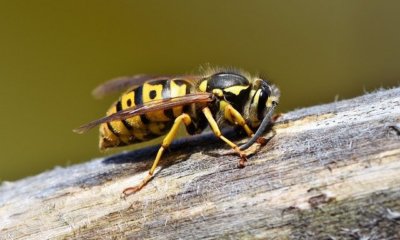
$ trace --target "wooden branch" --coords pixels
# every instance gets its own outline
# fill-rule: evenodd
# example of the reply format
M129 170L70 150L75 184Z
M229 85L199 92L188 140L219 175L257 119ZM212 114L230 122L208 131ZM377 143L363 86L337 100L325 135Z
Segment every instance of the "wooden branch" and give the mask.
M163 161L156 177L141 191L125 199L120 198L122 190L126 187L138 183L147 173L157 148L153 147L114 156L64 168L58 167L50 171L14 182L4 182L0 188L0 239L42 239L57 238L110 239L127 238L138 239L147 238L162 239L193 238L332 239L400 239L400 88L383 90L352 99L293 111L282 115L268 134L272 139L248 160L247 168L237 169L238 156L232 155L220 155L228 148L208 135L185 142L181 141L173 145L173 149Z

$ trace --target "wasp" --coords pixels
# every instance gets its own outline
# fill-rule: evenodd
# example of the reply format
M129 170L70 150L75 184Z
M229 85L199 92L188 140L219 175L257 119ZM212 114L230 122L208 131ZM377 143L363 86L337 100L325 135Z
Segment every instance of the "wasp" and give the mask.
M228 144L240 157L239 166L243 167L247 159L244 151L256 141L265 130L278 103L279 97L279 89L261 77L251 75L244 71L228 69L210 69L203 74L193 75L173 75L169 76L155 75L138 75L113 79L95 88L92 94L96 97L101 97L111 93L125 90L121 97L109 108L105 117L93 121L73 130L78 133L82 133L100 124L100 135L99 148L103 149L129 145L146 141L165 135L151 168L146 176L138 185L127 188L122 192L127 196L142 189L152 178L155 170L164 152L172 142L177 133L179 127L182 123L190 135L201 133L208 125L216 137ZM225 137L221 132L220 127L229 124L243 129L246 134L250 137L249 141L240 147Z

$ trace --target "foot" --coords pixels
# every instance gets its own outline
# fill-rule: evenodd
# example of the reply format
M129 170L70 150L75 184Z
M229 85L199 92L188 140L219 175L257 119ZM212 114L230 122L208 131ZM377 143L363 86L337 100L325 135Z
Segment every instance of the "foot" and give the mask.
M245 166L246 161L247 163L247 155L242 151L240 151L240 157L242 159L240 159L238 164L238 168L244 168Z
M143 186L135 186L133 187L129 187L125 189L124 189L122 193L123 193L124 197L126 197L139 191L142 187Z
M152 178L152 174L149 173L142 181L141 184L137 185L138 186L129 187L123 190L123 192L122 192L125 197L135 193L141 190Z

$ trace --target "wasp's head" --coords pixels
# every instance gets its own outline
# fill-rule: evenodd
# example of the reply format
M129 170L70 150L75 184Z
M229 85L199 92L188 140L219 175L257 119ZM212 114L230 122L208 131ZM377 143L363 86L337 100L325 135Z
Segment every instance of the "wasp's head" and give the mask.
M278 88L274 85L269 84L266 80L260 79L258 78L253 81L252 85L252 89L250 92L249 97L245 111L248 119L247 120L249 124L252 128L257 128L265 118L266 115L269 111L273 105L278 103L280 93L279 92Z
M201 92L212 92L219 100L219 111L223 114L227 102L234 107L243 117L251 128L256 129L259 127L264 120L272 108L278 102L279 96L279 91L275 86L268 83L267 81L257 77L253 77L248 73L240 71L219 71L208 75L200 82L198 87ZM233 119L229 118L227 120L234 124Z

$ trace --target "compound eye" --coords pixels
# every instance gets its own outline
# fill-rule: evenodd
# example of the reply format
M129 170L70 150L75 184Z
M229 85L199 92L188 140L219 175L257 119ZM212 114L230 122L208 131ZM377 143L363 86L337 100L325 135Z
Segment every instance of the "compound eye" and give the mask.
M266 103L268 99L268 96L266 92L262 90L261 90L259 94L259 97L257 109L257 116L259 120L263 119L263 114L266 107Z
M259 92L259 97L257 109L257 116L260 120L264 118L264 114L268 99L271 93L269 86L266 84L262 84L261 90Z

